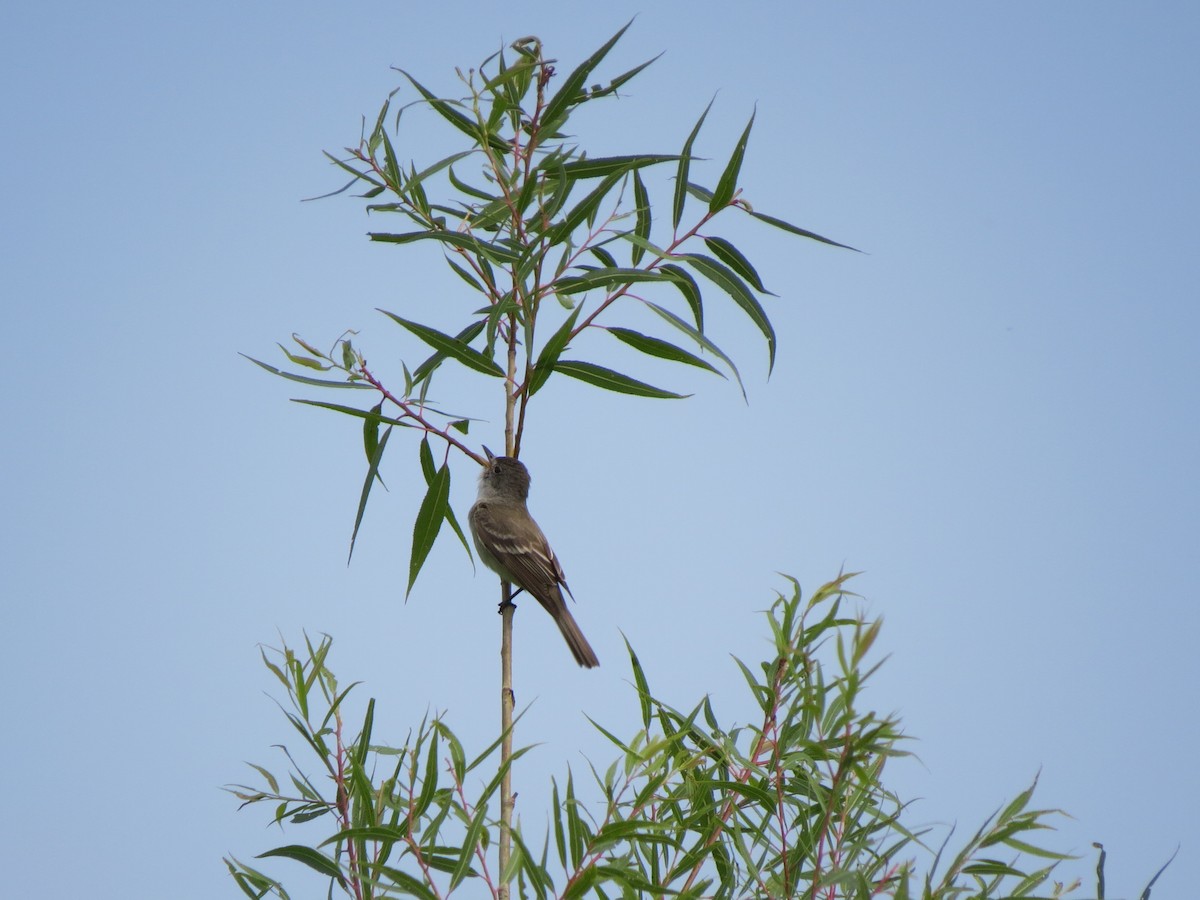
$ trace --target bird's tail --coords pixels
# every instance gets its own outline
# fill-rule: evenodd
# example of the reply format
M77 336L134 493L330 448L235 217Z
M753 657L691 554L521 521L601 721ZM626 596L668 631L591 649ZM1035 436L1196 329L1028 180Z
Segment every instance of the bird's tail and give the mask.
M599 667L600 662L564 602L560 600L558 607L552 614L577 663L581 666L587 668Z

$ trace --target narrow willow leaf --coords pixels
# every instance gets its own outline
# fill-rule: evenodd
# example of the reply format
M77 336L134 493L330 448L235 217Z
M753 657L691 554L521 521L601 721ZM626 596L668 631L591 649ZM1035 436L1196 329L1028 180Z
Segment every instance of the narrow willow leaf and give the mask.
M381 438L378 437L379 419L364 419L364 445L368 452L368 468L362 489L353 527L347 561L348 566L351 561L358 533L371 489L376 479L382 482L378 469L392 430L392 425L385 429ZM381 412L382 402L371 410L377 415ZM375 440L366 439L368 434L375 436Z
M336 381L324 379L320 379L289 373L244 354L239 354L248 360L269 372L285 379L305 384L323 387L348 389L372 389L370 385L362 382L342 381Z
M489 203L497 199L496 195L485 192L460 180L456 175L452 167L448 170L448 176L452 186L463 193Z
M565 832L563 819L564 807L560 799L558 787L556 780L552 778L552 799L551 808L553 812L553 828L558 859L561 866L565 867L567 863Z
M644 269L617 267L593 269L577 276L568 276L559 280L555 286L556 291L561 294L570 294L583 292L594 288L617 289L633 283L675 281L674 276L658 271L649 271Z
M435 541L446 514L450 485L450 474L448 466L444 463L429 486L414 523L413 537L408 584L406 591L406 600L409 595L417 577Z
M601 201L624 176L620 171L605 177L598 187L593 190L571 209L560 221L555 223L550 230L552 245L569 239L572 233L585 221L594 216Z
M330 194L323 195L320 197L308 198L309 201L335 195L344 191L352 185L358 180L366 181L377 187L385 187L384 184L365 172L359 171L344 161L339 159L326 151L322 151L324 155L337 166L355 177L355 178L344 187Z
M639 172L635 170L633 187L634 191L636 222L634 231L636 235L645 241L649 240L652 222L648 192L641 177ZM641 245L635 244L632 251L631 262L635 266L639 263L644 253L644 249Z
M628 639L624 638L635 679L635 685L638 691L640 708L644 727L649 729L651 718L651 696L645 674L639 659Z
M608 250L600 246L592 246L589 251L607 267L615 269L619 267L616 260Z
M291 352L281 344L277 344L286 357L293 363L309 368L324 372L330 370L333 366L324 364L318 360L300 356Z
M659 259L669 259L674 258L674 254L658 246L652 242L631 231L626 231L618 234L614 239L619 239L627 241L644 252L649 252L655 255Z
M763 334L767 342L769 358L769 373L773 368L776 346L776 338L774 330L764 310L745 283L730 269L710 257L699 254L689 254L684 258L698 272L703 275L727 293L747 314Z
M483 831L486 820L487 807L486 803L480 803L464 837L460 855L451 875L449 890L453 891L468 873L474 874L470 868L470 864Z
M555 371L607 390L637 396L664 399L682 399L692 395L680 394L660 389L617 372L588 362L568 360L559 360L553 367Z
M452 166L452 164L479 151L474 150L458 151L451 155L431 164L424 169L410 177L410 184L420 185L424 180L446 168Z
M837 242L769 215L753 211L748 206L740 207L752 217L785 231L833 246L858 252L862 252L851 246ZM707 202L711 201L714 193L694 183L689 183L686 187L687 192Z
M417 177L414 164L410 168L410 172L404 187L408 193L412 204L422 215L426 221L432 218L429 202L425 191Z
M598 90L593 90L588 99L596 99L617 91L622 85L626 83L662 56L662 52L651 59L620 75L611 80L608 86Z
M630 19L618 32L567 76L559 89L546 105L541 120L548 129L557 130L566 118L570 107L586 99L586 94L582 91L592 70L599 64L632 24Z
M504 371L492 360L463 342L427 326L403 318L385 310L379 310L435 349L449 357L457 360L472 370L495 377L504 377Z
M524 92L520 88L519 82L530 77L532 66L530 58L522 58L510 67L505 64L503 51L499 55L500 64L498 73L486 82L480 90L481 94L485 92L499 94L501 88L515 84L518 89L516 97L511 99L518 99Z
M690 164L692 157L692 147L705 119L711 108L713 101L711 100L696 123L684 145L677 170L672 215L673 228L677 229L681 220L685 202L687 190Z
M428 486L431 485L436 475L437 470L428 438L427 433L422 439L419 445L419 461L423 476Z
M413 372L411 378L414 384L420 383L445 360L446 354L440 351L433 354L419 365ZM455 335L453 339L464 345L468 344L483 331L487 321L482 319L474 322Z
M323 875L337 879L341 883L345 883L340 870L336 862L310 847L299 845L287 845L270 850L256 856L256 858L281 857L292 859L310 867Z
M619 327L609 327L605 329L615 337L630 346L648 355L705 369L724 377L720 371L701 358L666 341L628 329Z
M366 840L392 843L406 840L410 830L406 822L401 821L397 826L379 825L357 826L341 830L322 842L319 846L325 846L347 840Z
M386 132L381 132L385 158L385 164L384 169L388 179L388 185L393 191L400 192L403 188L403 177L391 142Z
M375 699L371 698L368 703L363 725L357 738L354 752L355 768L361 773L366 760L366 756L370 746L370 738L373 730L375 703Z
M301 398L294 398L291 402L323 408L349 415L362 418L371 418L385 424L407 427L413 427L408 423L399 419L348 406L321 401L310 400Z
M739 139L709 202L710 212L716 212L730 204L737 188L737 182L749 137L754 121L756 113L753 113L743 133Z
M455 272L465 282L475 290L481 293L487 294L488 293L475 277L475 276L453 261L453 260L448 254L445 258L447 263Z
M575 178L590 178L606 176L612 174L623 174L636 171L641 168L660 163L680 160L680 156L665 154L642 154L605 157L585 158L562 163L560 169Z
M435 240L478 255L501 265L508 265L519 261L519 254L499 244L486 242L474 237L455 231L432 230L397 234L368 232L369 239L378 242L402 244L423 240Z
M698 345L714 354L726 364L734 374L743 395L743 400L747 399L745 388L740 377L740 373L730 357L701 332L693 327L680 317L660 306L648 301L644 301L645 305L675 327L696 341Z
M462 112L455 108L456 102L438 98L417 81L407 72L402 69L395 69L406 77L435 111L456 128L481 145L486 142L496 152L502 154L507 153L511 148L498 136L482 132L479 124Z
M531 397L542 387L550 375L560 355L566 348L577 319L582 309L581 303L568 315L566 319L545 344L540 352L526 385L526 394Z
M843 244L802 228L798 227L772 216L747 210L752 217L785 231L794 234L824 243L833 246L858 252L863 252L849 245Z
M704 328L704 319L701 293L698 285L694 278L683 268L674 264L666 264L661 267L660 271L671 275L675 284L683 295L691 310L698 331L703 332Z
M390 95L382 105L375 124L368 140L368 152L372 157L375 154L384 136L385 119L390 107L392 97Z
M458 538L474 568L474 558L472 550L463 530L456 517L452 507L448 504L446 507L446 520Z
M740 276L747 281L758 291L773 296L778 296L766 289L755 268L743 254L729 241L719 237L705 237L705 244L717 258L731 268Z

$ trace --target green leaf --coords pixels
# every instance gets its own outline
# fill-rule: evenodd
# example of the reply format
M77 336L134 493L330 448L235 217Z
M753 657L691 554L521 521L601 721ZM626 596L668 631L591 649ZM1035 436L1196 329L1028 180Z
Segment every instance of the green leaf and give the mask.
M456 263L447 254L446 261L459 277L471 287L478 292L486 294L487 292L474 276Z
M811 239L833 246L858 252L862 252L851 246L843 244L802 228L790 224L780 219L764 214L748 210L747 211L752 217L787 232Z
M259 772L259 773L267 782L273 792L278 794L279 790L279 786L277 781L273 774L263 767L252 763L246 763Z
M459 361L472 370L495 377L504 377L504 371L495 362L462 341L429 327L403 318L385 310L379 310L438 351Z
M584 158L562 163L558 169L576 178L591 178L605 176L612 174L626 174L647 166L678 160L680 156L665 154L639 154L607 157Z
M419 445L419 461L422 472L427 485L431 485L437 470L428 438L428 433L422 439Z
M605 329L616 338L642 352L655 357L699 367L724 377L720 371L704 360L685 350L669 342L628 329L619 327L609 327Z
M673 276L657 271L649 271L644 269L619 267L613 268L604 267L590 270L581 275L563 277L554 285L558 294L573 294L600 287L607 289L619 288L632 283L675 281Z
M582 309L582 304L574 308L564 322L544 345L528 378L526 392L530 397L540 389L549 377L558 358L566 348L577 319Z
M742 392L745 401L746 393L744 385L740 377L740 373L730 357L701 332L693 327L680 317L660 306L648 301L643 301L647 307L651 309L665 320L690 337L701 347L713 353L727 365L733 373Z
M643 724L645 728L649 729L651 718L651 695L642 665L628 638L624 638L635 680L635 685L638 692Z
M437 474L431 448L430 448L427 435L422 438L419 450L421 469L428 486L431 485ZM464 547L474 565L474 558L464 533L455 516L452 506L446 505L446 519Z
M616 92L619 87L626 83L647 67L653 63L662 56L662 52L651 59L612 79L607 87L598 90L594 90L589 94L589 99L596 99Z
M744 156L748 140L755 118L756 112L751 117L743 133L738 141L709 203L709 211L714 213L729 205L737 188L737 181Z
M433 354L419 365L412 373L412 380L414 384L419 384L445 360L446 354L440 351ZM454 336L454 340L464 345L468 344L481 333L486 325L486 320L480 318Z
M637 236L648 243L652 224L650 203L648 193L639 172L635 170L634 175L634 191L636 222L634 231ZM644 253L644 247L635 244L632 251L631 260L634 267L639 263Z
M583 223L594 216L602 200L623 177L623 173L617 172L605 177L600 184L577 204L559 221L553 224L549 231L552 245L569 239L572 233Z
M540 119L545 127L556 130L560 127L560 120L565 121L570 107L588 98L582 90L591 72L603 59L632 24L630 19L618 32L567 76L559 89L547 104Z
M388 179L388 186L398 193L403 190L403 177L390 139L385 130L380 132L382 139L385 157L384 169Z
M684 145L677 170L672 214L673 228L677 229L681 220L687 191L690 164L692 157L692 147L705 119L711 108L713 101L711 100L696 123Z
M729 241L719 237L704 237L705 243L717 258L731 268L741 277L750 283L757 291L774 296L778 296L765 288L755 268L743 254Z
M362 489L354 523L347 561L348 566L352 558L357 536L365 510L370 491L378 475L378 468L393 427L389 426L375 444L373 450L368 452L369 465ZM371 428L378 429L379 420L364 419L364 431ZM372 409L373 413L379 414L382 407L382 402Z
M478 123L455 108L457 102L438 98L417 81L408 73L401 69L395 69L408 79L434 110L456 128L481 145L487 142L495 152L505 154L511 149L508 144L495 135L484 133Z
M401 823L395 826L381 825L359 826L343 829L322 842L321 847L347 840L360 840L375 841L385 843L403 841L407 839L409 831L407 822L401 820Z
M862 252L851 246L837 242L802 228L793 225L775 217L754 211L746 207L740 207L752 217L785 231L833 246L858 252ZM705 201L711 201L714 193L694 183L689 183L686 187L687 192Z
M613 269L619 268L617 261L608 250L601 246L594 246L589 249L589 252L602 262L605 267Z
M291 402L323 408L361 418L373 419L385 424L407 427L413 427L408 423L402 420L347 406L320 401L310 400L295 397Z
M414 524L412 548L408 585L406 591L407 598L440 530L440 526L446 515L450 485L450 473L447 465L443 464L430 484L419 510Z
M448 176L452 186L463 193L489 203L493 202L499 198L495 195L484 191L462 181L457 177L452 167L448 170Z
M457 152L430 165L421 171L411 176L409 180L410 185L419 185L426 179L460 160L477 152L476 150L466 150Z
M560 360L553 365L555 371L607 390L637 396L665 399L682 399L692 395L679 394L660 389L604 367L582 361Z
M478 255L501 265L508 265L519 261L520 255L516 252L498 244L485 242L475 237L455 231L433 230L395 234L370 232L368 236L372 241L388 243L403 244L423 240L435 240Z
M257 855L256 858L281 857L292 859L310 867L323 875L337 879L341 883L345 883L340 870L336 862L310 847L299 845L288 845L273 849Z
M710 257L699 254L687 254L684 258L698 272L703 275L727 293L747 314L763 334L767 342L769 358L769 373L773 369L776 345L776 337L772 326L765 312L747 286L733 271Z
M363 419L363 432L364 450L368 463L374 457L379 443L379 423L377 419ZM371 412L377 415L382 415L383 400L371 408Z
M360 179L380 188L386 186L365 172L360 171L326 151L322 151L324 155L337 166L355 177L349 183L337 190L319 197L307 198L307 200L323 199L341 193L350 187Z
M372 389L370 385L362 382L342 381L336 381L324 379L318 379L286 372L244 354L238 354L269 372L285 379L305 384L323 387L348 389L367 390Z
M704 322L701 292L697 283L690 273L678 265L666 264L661 267L660 271L671 275L675 284L683 295L692 311L697 331L704 332Z
M452 892L470 871L470 863L483 831L486 820L487 804L480 804L477 808L464 838L459 858L452 873L449 888Z
M302 366L320 371L328 371L332 366L326 365L318 360L296 355L292 353L281 344L277 344L288 359L294 363Z

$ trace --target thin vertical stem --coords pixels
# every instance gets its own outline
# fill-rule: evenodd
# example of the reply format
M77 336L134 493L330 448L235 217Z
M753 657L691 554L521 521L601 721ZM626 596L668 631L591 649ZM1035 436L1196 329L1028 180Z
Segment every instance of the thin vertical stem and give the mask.
M501 723L502 727L501 764L505 768L500 787L501 823L499 839L499 880L498 895L501 900L509 900L509 887L505 876L511 853L511 824L513 816L514 804L511 781L511 769L508 764L512 754L512 733L514 702L514 694L512 688L512 623L516 606L510 602L510 584L502 581L502 635L501 658L502 679L501 702Z
M512 683L512 626L515 607L511 601L511 584L502 580L501 587L502 601L500 607L502 619L501 665L502 673L501 698L501 726L502 730L501 765L504 770L501 783L501 814L499 844L499 883L497 895L501 900L508 900L510 894L506 874L511 854L511 827L514 805L511 778L512 734L514 699ZM514 453L514 424L513 417L515 402L514 391L517 357L517 323L515 315L510 315L508 333L507 376L505 384L506 419L505 439L506 455Z

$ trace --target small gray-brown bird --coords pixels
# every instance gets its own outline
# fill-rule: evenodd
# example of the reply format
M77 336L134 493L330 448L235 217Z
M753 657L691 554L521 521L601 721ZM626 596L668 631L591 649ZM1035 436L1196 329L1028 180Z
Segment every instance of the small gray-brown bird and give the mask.
M530 476L526 467L517 459L505 456L496 457L485 447L488 463L480 475L478 496L468 515L470 529L481 560L504 580L533 596L554 619L579 665L588 668L599 666L599 661L568 609L562 593L563 588L570 595L563 570L547 540L527 509Z

